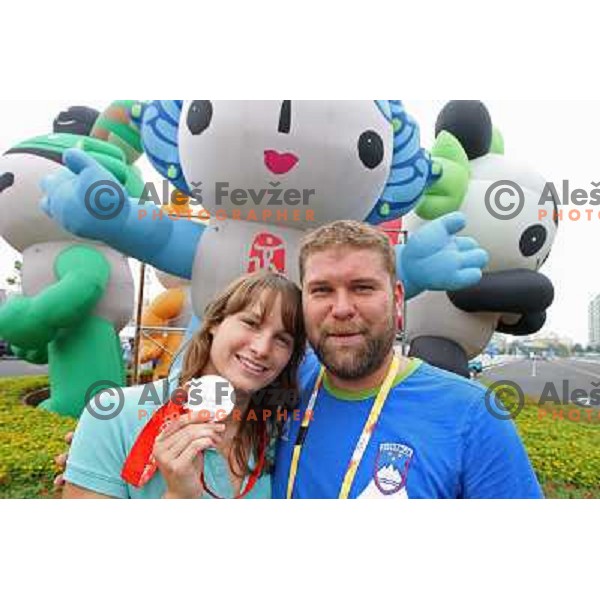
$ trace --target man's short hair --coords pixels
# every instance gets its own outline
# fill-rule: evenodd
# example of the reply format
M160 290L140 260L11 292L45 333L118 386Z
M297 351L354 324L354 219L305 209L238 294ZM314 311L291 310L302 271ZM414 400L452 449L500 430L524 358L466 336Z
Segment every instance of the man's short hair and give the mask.
M307 234L302 241L300 251L300 272L301 282L304 282L307 262L310 256L316 253L329 250L338 247L345 247L363 250L373 250L381 256L385 270L389 273L393 285L397 282L396 263L396 255L387 236L377 229L367 224L348 220L340 220L323 226Z

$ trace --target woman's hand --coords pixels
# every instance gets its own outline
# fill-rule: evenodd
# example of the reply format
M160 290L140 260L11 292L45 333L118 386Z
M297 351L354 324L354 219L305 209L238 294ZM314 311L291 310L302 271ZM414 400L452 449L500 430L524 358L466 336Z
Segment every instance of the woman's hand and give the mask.
M200 413L191 413L169 424L156 440L153 455L156 464L167 484L167 491L164 498L169 499L199 499L205 491L201 482L201 477L204 467L204 451L210 448L217 448L221 442L226 426L222 424L204 422L206 417Z

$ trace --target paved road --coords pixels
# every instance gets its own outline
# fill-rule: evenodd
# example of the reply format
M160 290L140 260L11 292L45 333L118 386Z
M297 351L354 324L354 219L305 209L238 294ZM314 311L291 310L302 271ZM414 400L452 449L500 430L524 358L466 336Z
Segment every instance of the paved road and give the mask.
M583 390L584 393L578 395L590 397L594 389L600 401L600 362L596 362L570 359L555 359L547 361L524 359L485 371L482 377L487 380L495 381L506 380L513 381L521 387L525 394L536 397L551 394L560 398L572 398L575 390Z
M44 366L32 365L26 362L12 359L1 358L0 361L0 378L5 377L12 377L28 375L43 375L48 373L48 367Z

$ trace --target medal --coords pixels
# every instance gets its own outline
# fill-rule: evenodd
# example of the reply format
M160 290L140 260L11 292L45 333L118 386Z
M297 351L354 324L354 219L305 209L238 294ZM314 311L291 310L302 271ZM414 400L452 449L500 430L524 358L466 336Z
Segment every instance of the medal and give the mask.
M217 376L206 376L199 379L193 379L186 386L188 398L185 408L191 412L195 412L204 413L208 422L220 422L225 421L234 410L236 405L235 391L232 384L224 378Z

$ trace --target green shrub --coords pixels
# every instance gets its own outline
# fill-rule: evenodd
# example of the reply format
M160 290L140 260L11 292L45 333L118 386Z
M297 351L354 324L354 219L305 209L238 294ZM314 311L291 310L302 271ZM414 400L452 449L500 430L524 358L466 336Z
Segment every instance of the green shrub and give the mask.
M33 409L22 404L21 399L25 393L48 386L47 377L0 378L0 498L30 498L53 497L53 481L59 471L54 462L55 456L65 451L64 435L76 427L76 420L69 418L61 417L42 410Z
M545 415L541 413L539 407L529 402L517 418L516 423L535 469L548 497L600 497L600 417L596 412L589 423L583 420L579 422L566 418L553 418L551 409ZM583 410L580 412L582 420L586 414ZM562 411L565 417L569 411Z

